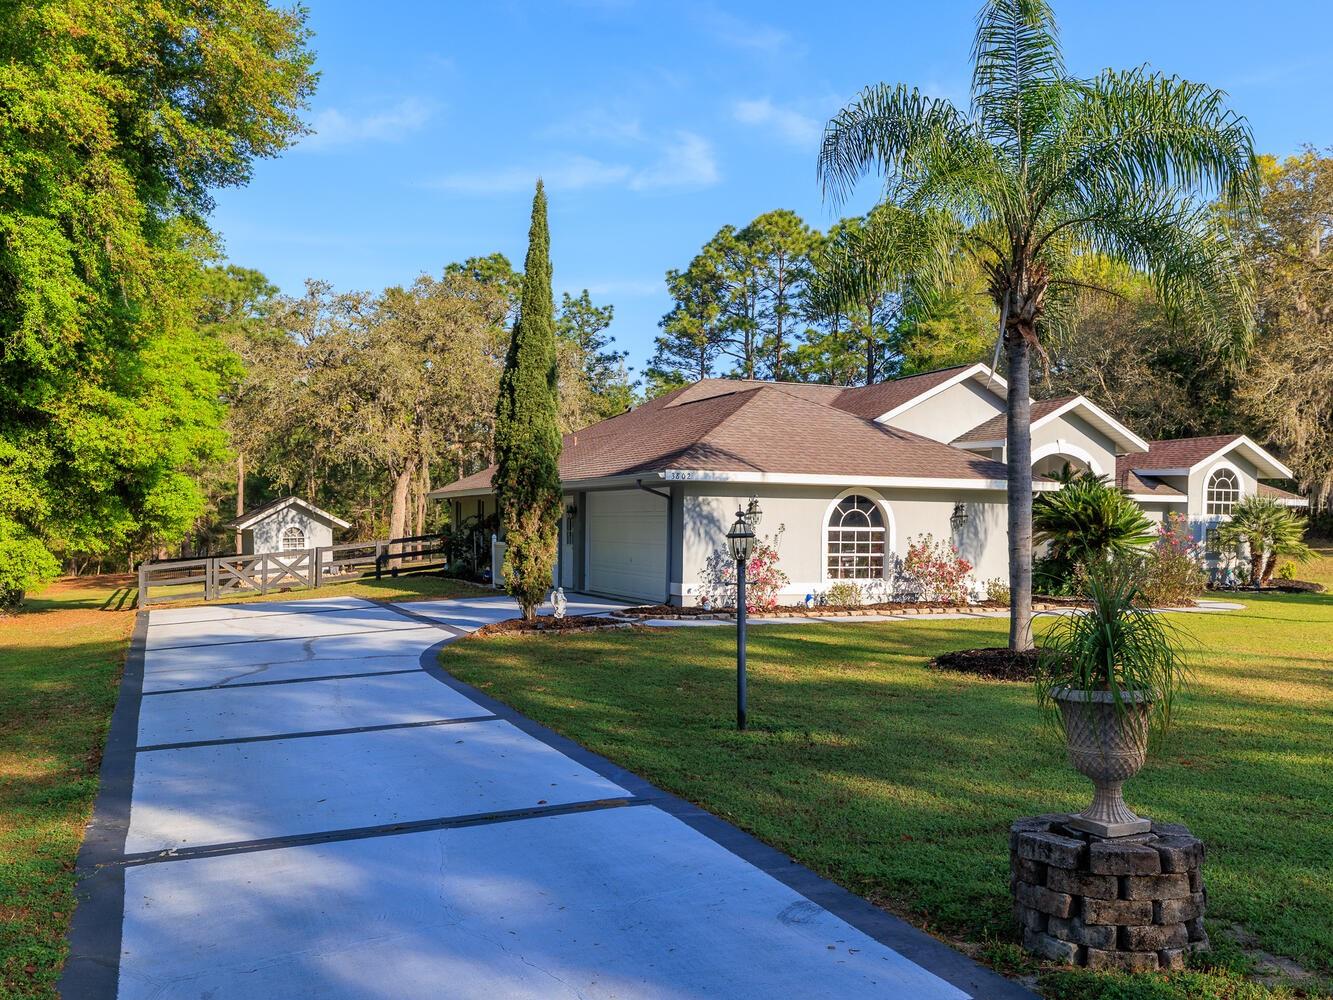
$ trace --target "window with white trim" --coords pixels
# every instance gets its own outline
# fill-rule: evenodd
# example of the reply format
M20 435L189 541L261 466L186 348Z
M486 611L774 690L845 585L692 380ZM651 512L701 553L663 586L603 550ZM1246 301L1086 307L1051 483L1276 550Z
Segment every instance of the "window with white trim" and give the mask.
M1229 515L1240 498L1240 487L1238 478L1235 472L1224 468L1216 471L1209 477L1206 490L1206 502L1205 513L1209 515Z
M862 495L850 495L839 502L831 514L827 529L827 576L831 579L883 579L885 570L886 530L882 511L875 502Z
M297 551L306 549L306 539L305 532L298 526L289 526L283 532L281 539L281 551Z

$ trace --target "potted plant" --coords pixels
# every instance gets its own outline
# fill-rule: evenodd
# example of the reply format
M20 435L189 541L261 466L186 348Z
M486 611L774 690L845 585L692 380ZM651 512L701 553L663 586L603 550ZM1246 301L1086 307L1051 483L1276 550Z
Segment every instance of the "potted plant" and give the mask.
M1166 616L1150 611L1142 597L1144 561L1131 556L1092 563L1083 575L1083 591L1090 608L1058 618L1043 639L1038 665L1037 691L1040 704L1062 722L1071 764L1095 784L1093 804L1069 820L1069 826L1107 838L1148 832L1152 822L1136 815L1123 801L1122 785L1145 764L1149 732L1169 728L1174 701L1187 679L1187 668L1181 651L1184 637Z

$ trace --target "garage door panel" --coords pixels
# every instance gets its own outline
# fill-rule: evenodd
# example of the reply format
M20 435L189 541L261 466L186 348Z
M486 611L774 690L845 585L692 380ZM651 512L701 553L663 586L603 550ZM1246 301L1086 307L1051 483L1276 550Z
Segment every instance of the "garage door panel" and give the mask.
M594 592L658 602L665 598L667 563L666 525L666 500L653 494L636 490L588 494L586 507L588 540L587 587Z

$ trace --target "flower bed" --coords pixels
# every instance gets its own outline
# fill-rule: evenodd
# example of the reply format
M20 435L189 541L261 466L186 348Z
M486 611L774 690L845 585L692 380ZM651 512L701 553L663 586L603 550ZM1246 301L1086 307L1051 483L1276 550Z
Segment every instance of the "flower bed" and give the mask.
M766 611L749 611L748 618L755 619L795 617L844 617L898 615L955 614L1008 611L1008 605L997 601L982 601L974 603L952 603L933 601L914 602L879 602L871 604L853 605L778 606ZM679 607L659 604L618 610L612 613L619 618L677 620L693 619L712 620L732 620L735 615L734 608ZM1033 611L1052 611L1084 603L1074 599L1043 599L1033 605Z

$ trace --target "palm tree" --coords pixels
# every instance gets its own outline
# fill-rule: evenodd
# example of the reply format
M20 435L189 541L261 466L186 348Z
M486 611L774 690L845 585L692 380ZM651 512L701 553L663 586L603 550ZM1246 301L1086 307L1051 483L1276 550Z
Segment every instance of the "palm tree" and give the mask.
M1249 295L1224 219L1206 200L1219 196L1232 213L1247 211L1256 201L1253 143L1246 121L1227 109L1222 91L1140 69L1081 79L1066 73L1052 13L1045 0L989 0L979 16L972 56L974 66L970 110L901 85L871 85L828 123L818 162L825 196L840 203L868 171L884 175L886 198L924 220L917 237L925 251L916 280L939 287L947 283L958 246L983 269L1000 319L996 354L1003 347L1008 384L1007 441L1011 614L1010 647L1031 648L1032 485L1029 394L1031 354L1041 352L1040 333L1069 290L1090 287L1072 275L1070 264L1080 254L1099 254L1151 275L1163 302L1212 334L1234 330L1227 305L1244 305Z
M1271 579L1279 555L1285 555L1303 563L1314 556L1313 550L1303 541L1306 525L1305 518L1282 504L1274 497L1251 494L1234 507L1229 521L1219 527L1217 536L1226 544L1248 543L1250 548L1253 583L1257 590Z
M1143 550L1155 540L1156 532L1141 508L1125 491L1111 484L1106 478L1089 471L1075 472L1066 464L1059 480L1062 484L1059 490L1043 493L1035 499L1033 510L1034 540L1036 544L1049 543L1049 557L1041 562L1053 585L1069 583L1080 564L1084 567Z

